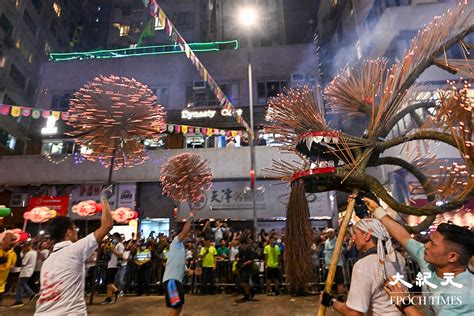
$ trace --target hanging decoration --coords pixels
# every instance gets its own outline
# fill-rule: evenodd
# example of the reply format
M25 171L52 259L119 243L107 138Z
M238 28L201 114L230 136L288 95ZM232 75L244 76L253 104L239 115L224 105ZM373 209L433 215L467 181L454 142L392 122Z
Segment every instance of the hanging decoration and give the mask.
M76 143L91 150L82 156L91 161L100 161L107 167L117 170L124 167L132 167L145 161L148 157L141 142L144 139L156 139L163 130L166 113L161 105L157 103L157 98L147 86L133 79L111 75L107 77L101 75L75 92L70 102L68 125L75 129L67 135L75 137Z
M57 211L55 210L49 209L48 207L44 206L42 207L36 207L31 210L26 212L23 214L23 218L30 221L34 223L44 223L57 216Z
M89 216L93 216L102 211L102 205L92 200L85 200L87 201L82 201L77 204L72 206L72 212L84 217Z
M212 174L208 160L202 160L199 155L191 153L182 153L169 158L167 162L162 166L160 180L163 187L163 193L168 196L173 200L177 202L196 202L201 198L202 192L211 189Z
M14 229L10 230L6 230L0 233L0 244L2 243L5 236L10 233L14 235L14 242L23 242L29 239L30 237L28 233L20 229Z
M153 1L150 5L151 22L154 19L159 19L161 25L164 25L166 33L173 44L178 45L181 51L186 53L186 57L191 60L196 69L199 73L203 80L207 82L211 90L216 96L219 101L221 106L229 111L235 117L236 121L244 127L248 133L253 133L253 132L247 122L242 117L240 112L236 111L234 106L224 93L196 55L193 50L177 30L173 23L168 18L163 9L159 6L157 2ZM148 30L144 30L144 32L148 32ZM149 4L145 4L146 7Z
M122 224L126 224L133 220L137 219L138 217L138 212L135 211L129 208L124 207L120 207L110 213L112 213L112 218L113 218L115 222Z
M241 130L216 129L207 127L195 126L184 125L176 124L164 124L161 132L176 133L190 134L190 128L192 128L194 134L200 134L210 136L218 135L222 135L221 131L224 131L224 135L226 135L228 130L233 134L243 135L247 137L248 133ZM53 111L38 109L27 107L22 106L22 116L26 117L31 116L35 119L42 117L46 119L51 115L66 122L69 120L69 112ZM14 107L14 105L2 104L0 107L0 115L11 115L10 109ZM60 162L56 162L51 158L55 155L47 155L48 159L53 163L59 164L68 158L64 157ZM76 153L77 157L81 157L80 154ZM70 156L71 154L65 155ZM241 111L238 112L242 113Z

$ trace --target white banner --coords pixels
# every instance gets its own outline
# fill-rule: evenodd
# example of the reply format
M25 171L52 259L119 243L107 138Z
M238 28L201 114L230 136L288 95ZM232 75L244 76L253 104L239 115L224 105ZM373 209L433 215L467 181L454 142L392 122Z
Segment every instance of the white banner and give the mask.
M214 218L253 219L252 193L249 181L227 181L225 182L213 182L210 191L204 193L200 201L191 205L196 211L196 218ZM290 193L290 189L288 185L280 181L263 180L256 183L256 204L257 218L262 219L267 219L285 217ZM334 207L330 200L330 192L307 194L307 198L310 210L310 216L325 219L332 218L334 213ZM189 211L188 203L184 203L179 206L178 217L180 219L186 218Z
M82 201L93 200L100 204L100 193L104 185L98 184L85 184L77 187L71 192L69 210L69 216L74 220L83 219L81 220L90 219L100 219L100 214L99 214L85 218L76 214L71 211L72 206L77 204ZM116 185L114 195L109 202L112 211L119 207L128 207L135 211L136 203L136 183L121 183Z

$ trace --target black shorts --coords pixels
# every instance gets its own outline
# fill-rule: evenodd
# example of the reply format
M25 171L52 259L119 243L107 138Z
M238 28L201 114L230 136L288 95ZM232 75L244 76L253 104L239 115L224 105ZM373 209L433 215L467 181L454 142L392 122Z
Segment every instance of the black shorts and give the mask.
M165 296L166 306L170 308L178 309L182 307L184 305L185 301L185 294L184 289L182 283L176 280L172 279L168 280L163 283L165 292ZM174 281L176 287L174 291L171 287L170 281Z
M334 282L336 284L344 284L344 278L343 271L341 266L337 266L335 275ZM325 269L325 274L324 278L326 281L328 274L329 269Z
M266 271L266 278L269 279L273 280L274 279L279 279L280 277L280 272L279 268L274 268L268 267Z
M252 275L253 272L251 267L244 267L246 268L241 268L239 272L240 280L241 283L250 283L250 279Z
M106 271L106 284L113 284L115 281L115 276L118 270L118 268L108 268Z

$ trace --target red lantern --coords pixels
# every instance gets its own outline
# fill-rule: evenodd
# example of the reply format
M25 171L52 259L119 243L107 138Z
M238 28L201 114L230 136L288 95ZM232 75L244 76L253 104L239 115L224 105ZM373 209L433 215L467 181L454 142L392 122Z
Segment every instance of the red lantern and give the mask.
M30 220L31 222L38 223L43 223L57 216L57 212L54 210L52 210L47 207L36 207L31 210L23 214L23 218L26 220Z
M77 214L81 216L92 216L102 211L102 205L92 200L88 200L86 201L82 201L72 207L72 212Z
M112 216L115 222L123 224L130 222L130 220L138 218L138 213L135 211L125 207L120 207L113 211L112 212Z

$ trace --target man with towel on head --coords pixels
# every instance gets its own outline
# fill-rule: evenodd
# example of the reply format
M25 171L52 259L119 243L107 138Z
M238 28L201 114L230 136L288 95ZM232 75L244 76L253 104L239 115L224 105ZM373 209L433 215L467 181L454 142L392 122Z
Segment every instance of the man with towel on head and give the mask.
M336 300L334 296L327 292L323 292L321 304L327 307L332 307L337 311L345 315L362 315L366 314L373 315L395 316L402 315L395 305L391 303L390 297L384 290L384 283L387 276L395 275L397 272L403 275L405 274L405 261L402 255L393 249L390 236L379 220L367 218L359 220L354 226L352 237L356 247L362 254L354 265L352 273L350 290L346 302L340 302Z
M428 240L425 245L413 239L410 234L401 224L396 221L374 200L366 197L362 198L368 209L384 226L393 238L399 242L419 265L421 272L416 275L422 286L422 293L421 300L413 299L407 304L400 304L401 308L407 308L412 304L423 305L423 315L440 315L445 316L474 315L474 275L467 269L469 261L474 254L474 231L451 223L443 223L438 226L436 231L430 233ZM402 282L398 279L391 279L391 285L397 285Z

